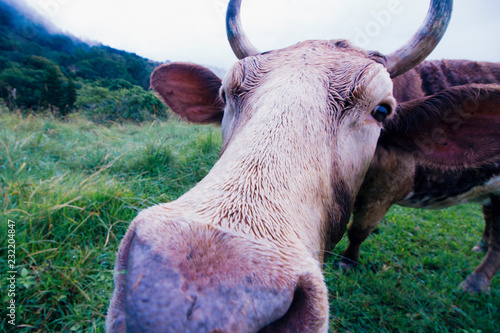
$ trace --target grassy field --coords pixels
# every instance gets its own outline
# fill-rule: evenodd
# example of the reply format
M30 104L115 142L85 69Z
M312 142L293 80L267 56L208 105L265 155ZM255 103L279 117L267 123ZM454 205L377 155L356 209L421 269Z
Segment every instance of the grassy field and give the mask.
M75 115L65 123L48 117L26 117L0 112L0 154L1 208L0 233L7 236L8 220L14 221L16 236L16 332L103 332L106 311L113 287L112 275L115 253L129 223L138 211L157 203L173 200L199 181L216 161L221 142L219 129L210 126L198 127L175 121L131 125L98 126ZM331 332L500 332L500 276L493 280L491 295L469 296L458 291L457 286L481 260L482 254L472 253L471 248L479 241L483 225L479 205L468 205L442 211L427 211L393 208L376 233L369 238L362 248L360 269L342 274L334 264L347 242L341 242L325 265L325 276L331 292ZM9 300L6 280L8 268L7 237L2 236L0 247L1 287L0 331L9 330L6 306Z

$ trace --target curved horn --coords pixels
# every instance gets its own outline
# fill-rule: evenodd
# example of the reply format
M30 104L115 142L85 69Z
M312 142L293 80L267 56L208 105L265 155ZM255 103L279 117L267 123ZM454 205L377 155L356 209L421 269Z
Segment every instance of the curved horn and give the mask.
M405 46L387 56L387 69L392 78L402 74L416 66L426 58L435 48L443 36L446 30L451 17L452 8L453 4L453 0L432 0L426 19L418 31Z
M419 64L422 61L433 51L443 36L451 18L453 0L431 0L431 4L426 18L424 23L410 41L403 47L387 56L387 68L392 78L402 74ZM240 59L261 53L256 47L252 45L243 30L241 26L240 12L241 0L230 0L227 11L226 20L226 29L229 42L236 56Z
M231 0L228 5L226 17L226 30L228 39L232 49L238 59L242 59L248 56L255 55L261 53L251 43L244 32L241 26L240 12L241 0Z

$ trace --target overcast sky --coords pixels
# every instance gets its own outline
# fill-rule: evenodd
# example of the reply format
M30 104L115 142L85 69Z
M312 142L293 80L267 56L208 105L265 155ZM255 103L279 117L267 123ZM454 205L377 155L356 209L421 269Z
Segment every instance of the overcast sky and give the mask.
M158 61L188 61L228 69L236 60L226 39L224 18L228 0L17 0L26 2L59 28L85 40L95 41L116 48L136 53L141 56ZM412 36L425 18L429 2L424 0L242 0L242 20L244 28L254 45L262 51L285 47L307 39L347 39L364 48L389 53L398 48ZM445 36L429 59L467 59L500 62L500 0L455 0L452 20Z

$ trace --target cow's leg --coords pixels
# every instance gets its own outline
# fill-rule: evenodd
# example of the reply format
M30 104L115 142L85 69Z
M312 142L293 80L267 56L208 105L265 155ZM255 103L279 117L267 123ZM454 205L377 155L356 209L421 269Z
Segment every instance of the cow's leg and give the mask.
M346 250L342 254L340 265L341 269L350 269L358 264L360 245L370 234L383 218L392 205L404 199L412 190L412 186L415 173L415 162L411 156L402 157L396 150L391 151L381 147L377 147L376 154L366 174L353 206L353 217L348 229L349 244Z
M490 232L491 226L493 222L493 209L491 201L487 203L483 204L482 208L485 222L485 226L482 238L480 243L477 245L473 247L473 251L478 252L482 252L487 253L490 236Z
M349 244L345 251L341 255L342 258L339 264L342 269L346 270L355 267L359 262L359 253L361 244L370 234L383 218L391 206L391 204L385 205L375 205L375 204L370 207L355 207L352 221L348 228L348 232Z
M487 254L481 264L460 285L463 290L472 294L477 293L485 292L489 293L490 282L493 277L500 268L500 196L492 195L491 198L491 217L490 235Z

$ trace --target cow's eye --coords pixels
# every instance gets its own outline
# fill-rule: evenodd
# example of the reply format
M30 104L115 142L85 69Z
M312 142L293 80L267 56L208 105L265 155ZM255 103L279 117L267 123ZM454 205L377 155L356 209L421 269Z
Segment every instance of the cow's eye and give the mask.
M391 108L387 105L378 105L372 110L371 114L376 121L381 122L382 122L389 116Z
M226 98L226 94L224 90L222 90L221 94L221 98L225 105L227 103Z

